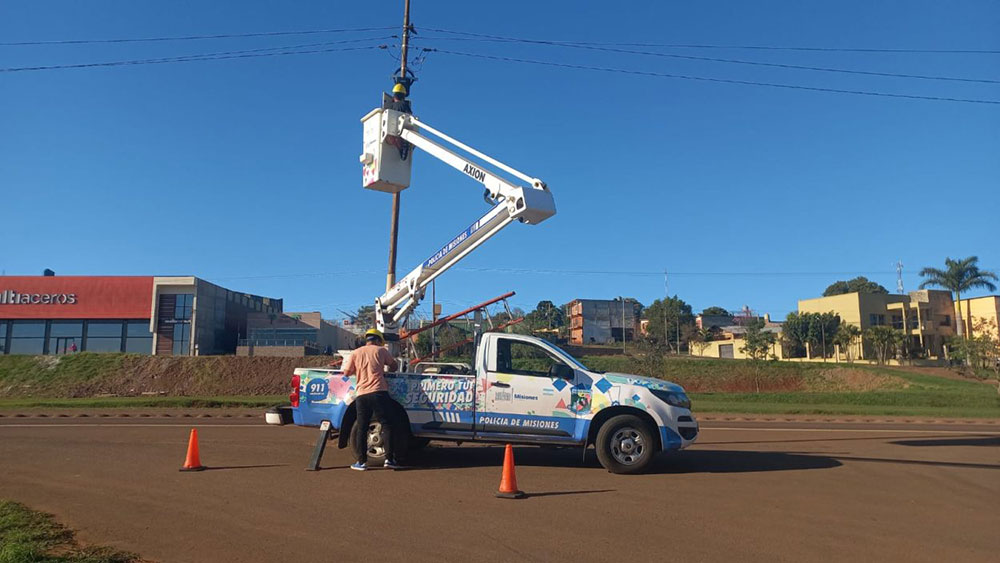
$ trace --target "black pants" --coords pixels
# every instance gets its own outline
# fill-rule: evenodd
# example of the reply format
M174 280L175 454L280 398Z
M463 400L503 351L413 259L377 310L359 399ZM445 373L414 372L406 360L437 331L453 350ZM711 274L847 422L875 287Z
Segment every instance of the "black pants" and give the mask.
M360 395L355 399L356 413L357 417L352 432L354 432L354 452L356 460L361 463L367 463L368 430L373 417L382 424L384 444L387 459L395 460L396 447L399 439L406 430L399 426L397 413L398 405L390 396L388 392L382 391Z

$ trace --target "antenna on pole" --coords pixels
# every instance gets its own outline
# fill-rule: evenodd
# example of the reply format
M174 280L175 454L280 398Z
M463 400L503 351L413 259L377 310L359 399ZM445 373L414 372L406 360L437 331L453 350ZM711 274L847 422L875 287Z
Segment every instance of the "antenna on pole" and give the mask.
M897 274L897 291L900 295L905 293L902 275L903 268L903 264L900 259L895 265Z

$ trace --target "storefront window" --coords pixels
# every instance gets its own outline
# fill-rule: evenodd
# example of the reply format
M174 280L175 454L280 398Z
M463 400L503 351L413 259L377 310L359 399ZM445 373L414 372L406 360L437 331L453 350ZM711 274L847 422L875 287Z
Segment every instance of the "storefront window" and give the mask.
M0 356L6 352L5 344L6 346L7 324L5 321L0 321Z
M130 353L145 354L151 354L152 348L153 335L149 329L149 321L143 320L137 321L127 321L127 327L126 352Z
M190 324L175 324L173 328L173 355L189 355L190 345Z
M191 319L193 306L193 294L177 294L176 299L174 319L179 320L186 320Z
M107 353L120 352L122 347L122 321L93 321L88 323L87 330L87 335L86 350L90 352L96 352Z
M41 355L44 351L45 337L45 321L13 321L10 326L11 333L9 354Z
M52 321L50 328L48 347L48 353L58 355L79 352L82 348L83 324L81 321Z

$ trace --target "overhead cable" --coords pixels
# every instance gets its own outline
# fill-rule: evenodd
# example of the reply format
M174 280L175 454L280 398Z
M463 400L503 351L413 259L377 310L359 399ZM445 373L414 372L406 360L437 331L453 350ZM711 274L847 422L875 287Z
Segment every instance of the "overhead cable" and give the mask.
M559 41L559 43L582 45L609 46L656 47L669 48L714 49L749 50L805 51L822 52L853 52L876 53L952 54L1000 54L1000 50L970 49L923 49L901 48L853 48L831 47L777 46L745 45L693 44L660 43L640 42L595 42L573 41ZM499 36L436 28L421 28L428 31L499 40ZM518 38L504 38L508 41L522 41Z
M1000 80L898 73L824 67L732 59L636 50L597 46L583 43L527 39L477 34L473 39L479 40L535 44L609 52L689 60L693 60L790 69L886 77L929 80L1000 84ZM423 37L422 40L461 40L466 38Z
M294 46L277 47L225 52L189 55L163 58L116 61L24 67L16 67L0 68L0 72L13 72L36 71L134 65L156 64L249 58L351 51L377 49L380 45L375 45L352 47L338 47L319 49L303 49L307 47L381 39L379 38L369 38L361 40L351 40Z
M777 88L813 91L831 93L934 101L1000 105L1000 100L993 100L907 94L808 86L754 81L675 74L607 67L593 66L492 55L454 51L436 48L424 48L432 52L477 58L575 69L638 75L699 81L770 87Z
M0 42L0 46L20 46L43 45L115 43L152 42L202 40L253 37L263 37L316 34L396 30L397 26L388 26L386 27L350 28L336 29L302 30L223 34L157 37L67 40L4 42Z

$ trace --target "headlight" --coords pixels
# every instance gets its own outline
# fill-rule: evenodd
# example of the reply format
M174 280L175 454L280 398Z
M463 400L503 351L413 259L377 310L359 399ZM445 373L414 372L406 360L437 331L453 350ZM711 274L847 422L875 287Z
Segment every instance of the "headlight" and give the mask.
M663 401L670 405L678 407L690 409L691 407L691 402L688 396L683 392L679 392L659 390L651 390L652 394Z

